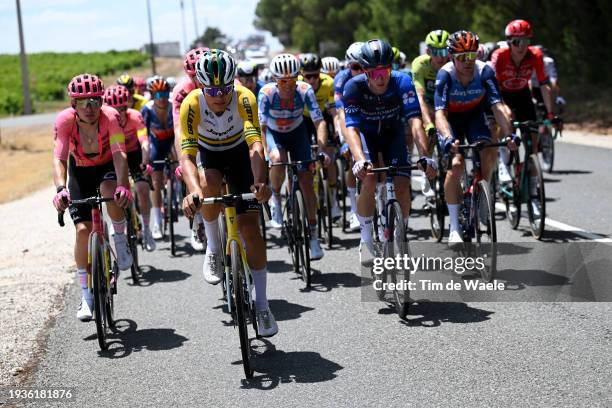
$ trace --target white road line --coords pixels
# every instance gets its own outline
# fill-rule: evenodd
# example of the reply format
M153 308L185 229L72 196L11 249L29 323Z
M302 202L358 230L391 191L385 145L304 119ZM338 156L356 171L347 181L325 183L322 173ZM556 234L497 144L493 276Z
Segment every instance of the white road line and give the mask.
M551 219L547 217L545 222L547 226L563 231L571 232L584 238L591 240L595 242L606 243L612 243L612 238L593 233L580 228ZM496 203L495 206L497 210L505 211L505 205L501 203Z

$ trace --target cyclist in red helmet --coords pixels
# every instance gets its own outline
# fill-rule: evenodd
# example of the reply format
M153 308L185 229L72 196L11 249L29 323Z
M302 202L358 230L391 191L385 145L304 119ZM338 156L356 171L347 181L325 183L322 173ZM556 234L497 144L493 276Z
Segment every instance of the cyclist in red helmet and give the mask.
M58 212L63 212L68 208L76 228L75 259L79 281L82 291L82 299L76 318L85 322L92 318L93 298L87 287L88 239L92 226L91 211L88 205L77 205L70 203L70 199L82 199L97 195L98 188L103 197L114 197L114 201L107 203L107 211L112 221L115 233L114 237L118 265L121 270L130 269L132 262L132 257L128 247L125 232L126 222L123 209L128 206L132 198L129 186L125 139L118 112L111 107L102 105L104 90L103 83L96 75L82 74L74 77L69 83L68 92L71 99L71 106L58 114L55 123L53 170L53 177L57 192L53 199L53 204Z

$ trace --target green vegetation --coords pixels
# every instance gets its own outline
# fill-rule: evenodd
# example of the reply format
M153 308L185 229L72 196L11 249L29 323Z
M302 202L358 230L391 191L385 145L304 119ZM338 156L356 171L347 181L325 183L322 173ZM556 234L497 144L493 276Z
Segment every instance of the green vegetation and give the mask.
M451 32L461 29L468 29L478 33L482 41L498 41L502 39L505 25L513 19L522 18L531 22L534 28L534 41L547 47L556 59L562 82L569 83L612 83L612 71L605 68L612 62L612 31L607 26L612 17L612 2L603 0L584 1L574 0L551 0L543 1L521 0L419 0L415 1L395 0L260 0L257 6L255 26L268 30L286 46L304 51L317 51L341 57L349 44L354 41L362 41L371 38L384 38L400 48L412 59L417 55L419 42L433 29L444 28Z
M69 82L75 75L86 72L103 76L122 72L141 65L147 60L148 56L137 51L109 51L111 52L79 53L38 53L28 55L28 64L32 99L35 107L37 103L62 100L67 97L66 89ZM0 115L22 113L23 107L22 84L19 57L18 55L0 55Z

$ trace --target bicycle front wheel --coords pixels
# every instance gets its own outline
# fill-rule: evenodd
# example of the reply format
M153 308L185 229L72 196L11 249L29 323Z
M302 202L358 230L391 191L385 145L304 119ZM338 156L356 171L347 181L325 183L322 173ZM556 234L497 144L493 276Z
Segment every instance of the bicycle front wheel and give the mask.
M497 240L496 229L496 224L494 208L494 202L489 183L485 180L478 181L478 188L474 198L473 204L475 209L474 226L476 242L474 245L475 249L475 256L483 259L484 263L484 267L480 269L480 273L483 280L487 282L491 281L495 275L496 271L496 244Z
M323 218L323 222L325 237L326 242L327 240L327 248L332 250L333 238L333 229L332 211L331 213L333 199L329 185L329 181L325 180L323 182L323 199L324 205Z
M518 153L512 153L511 156L509 169L512 180L510 182L502 184L500 188L500 193L505 206L506 217L512 229L517 229L520 221L521 209L521 204L522 200L520 187L522 175L520 161Z
M138 243L137 226L138 218L133 205L126 210L127 230L127 235L129 248L131 252L133 259L131 269L130 267L132 280L135 285L139 285L139 276L140 272L138 260Z
M171 177L168 182L168 192L167 196L168 200L167 204L168 212L168 218L169 232L171 244L171 253L174 257L176 255L176 251L174 229L174 221L177 214L174 205L175 195L174 182Z
M387 206L387 230L385 233L387 240L385 243L386 249L386 256L391 258L409 256L406 228L404 222L401 207L396 200ZM393 292L395 307L399 317L404 319L408 313L409 303L409 290L408 283L410 279L409 271L402 268L394 268L388 271L388 273L394 288Z
M248 332L247 317L251 314L245 279L244 264L243 266L239 244L235 241L230 242L230 253L233 282L233 292L234 304L236 308L236 324L238 325L243 366L245 374L247 378L252 378L254 371L251 362L251 355L250 342Z
M527 171L527 190L529 199L527 203L528 215L532 234L538 241L542 238L544 231L545 225L546 207L545 192L543 174L537 155L533 154L528 157L529 163Z
M311 281L310 250L310 229L304 199L301 190L297 190L294 195L293 220L295 231L294 236L297 252L296 250L296 255L299 259L298 264L299 271L306 287L310 287Z
M555 155L554 144L554 139L552 133L551 128L547 126L544 126L544 130L539 134L539 148L541 160L541 166L542 170L548 173L552 173Z
M106 272L107 262L104 258L104 239L97 233L92 233L89 246L91 249L91 278L94 302L94 311L97 335L98 343L101 350L107 350L108 346L106 340L109 325L107 320L106 305L106 300L108 292L106 276Z

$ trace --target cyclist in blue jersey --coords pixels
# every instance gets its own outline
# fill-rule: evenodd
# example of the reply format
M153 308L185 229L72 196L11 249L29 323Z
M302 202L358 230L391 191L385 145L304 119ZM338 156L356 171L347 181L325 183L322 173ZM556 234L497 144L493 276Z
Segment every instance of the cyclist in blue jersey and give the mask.
M236 77L235 81L241 85L249 89L257 98L260 89L266 84L258 79L258 68L256 64L251 61L242 61L237 64L236 73Z
M405 123L408 123L416 139L419 152L424 155L427 151L427 141L422 125L420 106L412 79L404 73L392 70L393 52L391 46L384 40L375 39L367 42L362 46L359 61L366 72L349 80L344 88L343 99L347 130L347 141L354 159L353 173L363 181L358 201L358 216L361 231L360 258L362 265L367 265L375 255L372 234L372 222L375 206L376 177L365 173L372 163L378 164L378 157L380 152L385 166L409 166L410 160L405 137ZM410 172L402 169L394 179L396 195L402 209L404 221L407 225L411 205ZM435 162L427 157L427 174L430 178L435 176Z
M162 239L162 231L161 227L162 217L161 211L162 201L162 196L161 192L164 188L163 177L164 164L156 164L152 162L158 160L163 160L173 151L174 135L174 130L172 109L169 102L170 90L166 80L162 77L154 78L147 86L153 99L144 106L141 112L149 135L150 155L150 159L153 169L152 178L154 190L151 193L153 223L152 232L153 238L157 240ZM172 154L176 158L176 152Z
M345 115L343 107L342 98L346 82L353 77L363 73L363 69L358 60L358 57L364 42L355 42L349 46L345 54L345 59L347 67L339 72L334 79L334 96L337 113L337 122L335 125L338 130L341 141L344 145L341 149L341 152L348 148L345 142L345 136L347 131ZM356 179L351 170L346 171L346 179L347 193L349 197L351 205L351 209L349 219L349 231L355 231L359 230L359 221L357 217L357 192ZM352 158L347 167L349 169L353 165Z
M502 134L508 136L509 146L513 151L516 147L508 114L509 110L503 103L493 68L481 61L477 61L479 44L478 35L468 31L457 31L448 38L447 45L451 60L440 69L437 74L434 98L435 112L435 124L446 153L453 152L452 166L447 173L445 183L445 193L450 219L449 245L462 242L458 215L461 201L461 188L459 182L464 173L464 158L458 154L458 146L464 137L468 143L492 140L485 113L485 106L490 106L496 121L501 128ZM486 180L490 180L498 150L491 148L480 151L480 156L483 176Z
M310 138L303 117L304 108L307 107L316 129L318 145L323 153L328 137L327 126L317 102L313 88L307 82L297 81L300 65L299 59L290 54L278 54L271 62L270 69L276 81L266 84L260 91L258 97L259 118L262 131L266 136L267 147L271 161L275 163L287 161L287 151L291 152L291 161L311 160ZM305 165L299 168L299 182L304 195L311 236L310 244L311 260L321 259L324 255L318 239L316 215L316 202L313 184L313 175ZM282 227L282 211L280 201L280 190L285 174L283 168L277 166L270 169L270 180L273 191L271 203L272 216L271 225L276 228ZM331 159L326 155L324 166L329 166Z

